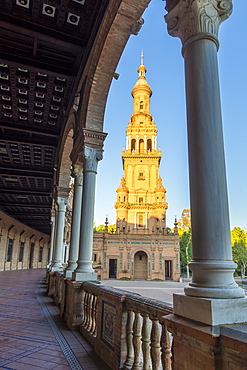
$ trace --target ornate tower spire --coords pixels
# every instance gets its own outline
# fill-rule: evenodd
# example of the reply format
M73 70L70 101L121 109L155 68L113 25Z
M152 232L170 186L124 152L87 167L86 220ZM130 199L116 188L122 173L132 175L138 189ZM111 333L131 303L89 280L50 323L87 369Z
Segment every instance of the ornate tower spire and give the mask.
M167 206L165 193L166 191L159 176L159 166L161 158L161 151L157 149L157 129L150 111L150 98L152 94L151 89L146 80L146 69L144 65L144 56L142 51L141 58L141 64L138 69L138 79L132 91L133 101L133 112L130 121L126 130L126 150L122 150L122 157L124 173L121 183L117 190L117 201L115 204L117 221L120 232L126 232L130 229L130 232L161 233L165 232L166 222L165 224Z

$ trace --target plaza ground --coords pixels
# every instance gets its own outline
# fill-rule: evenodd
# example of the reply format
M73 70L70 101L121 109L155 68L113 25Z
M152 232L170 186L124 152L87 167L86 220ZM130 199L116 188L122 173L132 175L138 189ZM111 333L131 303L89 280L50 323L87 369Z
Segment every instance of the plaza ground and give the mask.
M111 286L115 288L125 290L142 295L142 296L160 300L164 302L172 304L173 293L183 293L184 287L189 283L184 283L169 281L142 281L144 280L139 281L117 280L109 279L111 280L104 280L100 283L105 286Z

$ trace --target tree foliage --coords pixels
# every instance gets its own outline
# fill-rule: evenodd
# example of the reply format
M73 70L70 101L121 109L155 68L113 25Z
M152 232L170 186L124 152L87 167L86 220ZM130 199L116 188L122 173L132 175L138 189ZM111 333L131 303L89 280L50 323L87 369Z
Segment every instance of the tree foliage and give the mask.
M94 232L101 232L101 233L105 232L105 225L101 225L97 226L95 225L93 229ZM115 234L116 232L116 224L112 225L109 225L108 228L108 233Z
M182 263L182 269L184 272L187 268L188 263L191 261L192 257L192 236L191 229L188 230L190 231L185 231L180 237L180 259Z
M233 258L234 260L238 265L241 271L241 275L242 279L245 275L245 272L247 264L247 248L245 244L240 242L235 242L232 249L233 253Z
M185 232L189 232L191 228L191 220L190 209L184 209L182 212L181 216L178 222L179 235L181 235Z
M232 245L234 245L236 243L242 243L246 245L247 245L247 231L239 227L234 227L232 231L231 232Z

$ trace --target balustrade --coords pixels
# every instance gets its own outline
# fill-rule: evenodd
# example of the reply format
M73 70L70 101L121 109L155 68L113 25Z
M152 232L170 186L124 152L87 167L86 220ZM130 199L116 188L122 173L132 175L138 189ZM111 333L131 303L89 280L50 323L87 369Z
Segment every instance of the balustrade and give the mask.
M81 320L80 330L83 335L94 347L96 351L109 366L114 370L120 368L128 370L158 370L162 369L167 370L171 370L171 353L170 336L164 323L164 316L171 314L173 310L171 306L160 301L142 297L140 295L108 287L103 287L96 283L84 282L81 286L82 290L81 299L82 299ZM58 290L58 284L56 286Z

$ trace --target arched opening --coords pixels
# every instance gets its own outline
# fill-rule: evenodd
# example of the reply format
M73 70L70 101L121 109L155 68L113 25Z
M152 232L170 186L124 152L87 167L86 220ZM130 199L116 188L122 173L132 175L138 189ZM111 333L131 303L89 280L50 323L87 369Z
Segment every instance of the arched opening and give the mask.
M135 150L136 148L136 141L137 140L133 139L131 141L131 151Z
M152 143L151 139L148 139L147 142L147 150L152 151Z
M144 151L144 140L142 139L140 139L139 144L139 149L140 153L143 153Z
M142 111L144 107L144 104L142 100L140 103L140 111Z
M135 254L134 259L134 279L137 280L147 280L148 274L148 258L146 253L142 251L139 251Z

